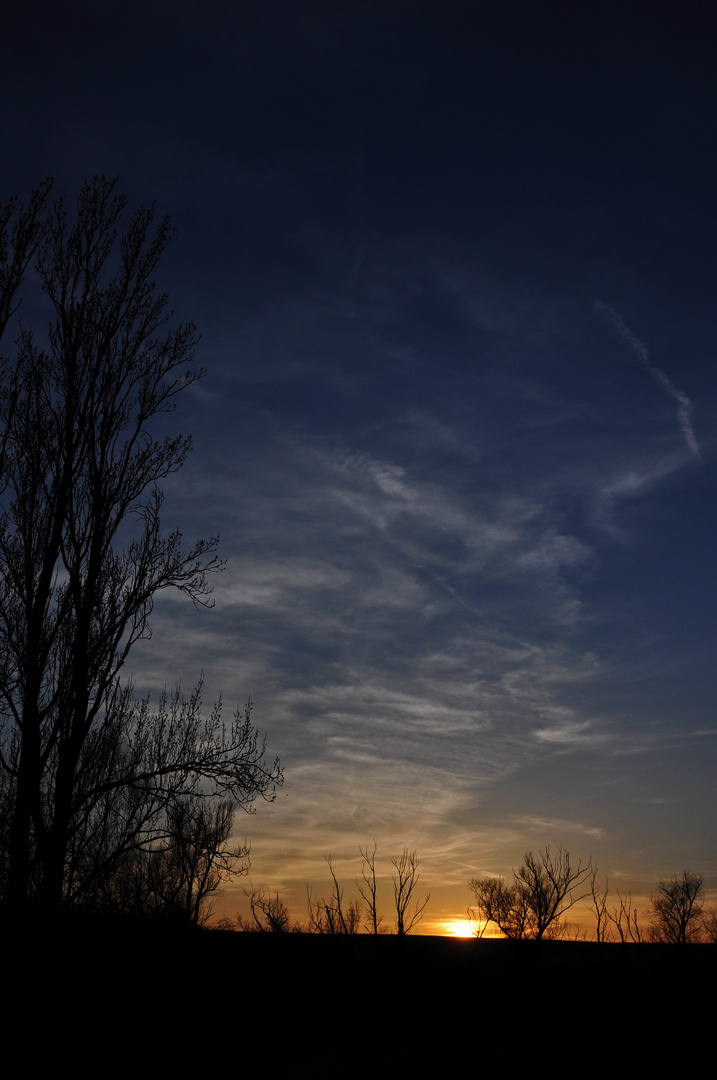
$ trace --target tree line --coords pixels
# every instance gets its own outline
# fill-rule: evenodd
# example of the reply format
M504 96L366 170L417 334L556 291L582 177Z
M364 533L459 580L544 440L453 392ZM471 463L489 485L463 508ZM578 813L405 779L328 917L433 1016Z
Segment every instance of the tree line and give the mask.
M608 881L598 884L598 871L591 860L574 862L563 846L554 851L549 848L525 854L523 864L513 872L512 881L498 876L470 879L468 886L474 900L467 910L473 933L479 939L487 936L523 940L594 940L598 942L690 944L700 942L717 943L717 909L705 908L703 877L687 871L659 883L642 920L629 892L611 905ZM295 919L277 891L251 885L244 889L251 914L222 919L221 927L246 932L342 934L408 934L418 925L427 907L431 894L419 902L417 895L419 858L416 851L404 848L402 855L391 858L393 899L391 921L385 921L378 908L377 846L375 841L372 849L360 847L361 877L355 880L356 893L347 900L330 856L326 858L331 885L328 896L314 897L312 886L307 885L307 918ZM566 915L583 899L595 919L596 929L568 922Z
M389 858L393 871L391 877L393 894L392 923L386 922L378 903L377 845L374 840L373 848L360 848L361 878L355 881L357 894L346 902L344 886L340 885L331 856L326 857L332 891L326 896L314 897L312 887L307 884L307 919L303 922L293 918L287 906L277 892L251 885L243 890L249 902L250 916L237 914L233 920L225 917L220 924L223 928L246 932L297 933L303 932L336 935L353 935L362 932L377 935L394 933L400 936L408 935L421 919L430 899L430 893L421 901L417 894L420 861L415 850L404 848L402 854Z
M503 937L534 940L566 938L577 932L563 917L578 901L587 899L596 920L595 940L599 942L661 942L681 945L696 942L717 942L717 909L704 909L703 876L683 870L682 874L659 882L656 895L651 896L643 924L629 892L624 897L617 891L617 902L610 905L609 883L598 884L598 872L591 859L585 864L572 862L570 853L561 847L554 853L547 847L536 855L527 851L523 865L514 873L512 882L500 877L474 878L468 883L475 902L469 911L477 937L496 929Z

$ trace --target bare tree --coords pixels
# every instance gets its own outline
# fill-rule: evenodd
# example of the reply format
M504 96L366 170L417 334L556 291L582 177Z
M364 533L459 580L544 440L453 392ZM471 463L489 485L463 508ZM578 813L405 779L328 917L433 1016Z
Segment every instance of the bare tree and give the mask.
M669 881L660 881L657 895L651 898L651 935L657 940L669 943L682 944L698 941L702 933L703 883L703 876L683 870L681 878L674 876Z
M717 945L717 909L712 908L708 910L703 910L703 930L706 941Z
M643 934L639 922L639 913L637 907L633 906L632 897L630 891L623 897L618 890L618 903L608 915L609 922L613 925L620 942L624 944L631 943L639 944L643 939Z
M530 852L526 853L524 865L518 871L517 879L525 892L533 936L539 940L546 932L568 909L585 896L586 892L576 893L590 875L592 868L591 861L585 866L579 861L576 867L572 865L569 853L560 846L554 858L548 847L536 856Z
M238 712L230 725L223 725L219 703L208 717L201 712L201 682L189 699L163 693L156 708L151 710L149 700L138 703L126 690L124 706L115 708L111 720L97 726L86 743L78 770L65 864L64 902L89 907L156 913L163 911L169 887L154 888L149 878L157 878L159 869L174 882L175 893L184 895L186 914L194 922L201 921L206 911L205 899L226 877L247 871L248 844L228 845L235 808L251 811L251 793L264 783L263 744L258 744L248 711ZM229 792L223 774L232 758L244 760L245 794ZM197 770L202 761L203 780ZM251 768L258 772L252 783Z
M624 896L617 890L617 902L611 909L608 903L609 895L609 885L606 878L602 888L597 885L597 867L591 875L590 884L591 905L595 913L597 922L596 933L596 941L601 942L640 943L644 938L643 930L640 925L638 908L633 904L631 892L627 892Z
M309 918L309 931L313 933L338 934L355 934L359 931L361 919L361 906L359 900L352 899L346 907L344 903L344 891L339 884L333 865L331 856L325 858L332 878L332 891L329 899L313 900L311 888L307 884L307 903Z
M607 905L609 892L609 886L606 878L602 889L597 884L598 868L594 866L590 879L590 892L592 907L596 916L596 942L604 942L610 940L610 919Z
M514 882L510 884L499 878L473 879L468 884L475 897L475 916L481 924L493 923L506 937L540 939L555 932L555 925L566 912L588 892L577 892L586 882L592 871L592 863L573 865L569 853L560 846L554 856L547 847L536 855L531 852L526 853L524 863L517 872L513 871Z
M405 847L403 853L399 856L392 857L391 862L396 872L392 877L396 915L396 931L399 936L408 935L414 926L421 918L430 898L429 893L421 905L416 901L412 912L410 909L413 896L418 884L419 876L418 870L419 862L416 851L410 851Z
M353 898L350 902L344 913L344 925L346 928L346 933L351 935L360 933L362 914L362 906L359 900Z
M191 925L204 925L211 915L210 898L216 894L225 880L248 869L249 845L229 845L234 817L234 805L228 800L212 803L195 796L179 799L171 805L167 815L167 838L159 854L166 870L163 879L164 887L162 897L166 910L177 910Z
M234 808L230 802L211 802L195 797L187 796L172 803L167 812L164 835L147 846L138 846L115 854L110 873L83 872L82 866L75 882L74 904L115 913L154 917L174 917L192 925L204 925L212 915L211 898L217 893L226 879L248 869L248 844L230 845L229 840L234 817Z
M529 912L526 892L516 883L511 884L500 878L473 879L468 883L474 897L474 904L469 913L477 936L482 937L491 923L506 937L519 939L532 936L529 929Z
M35 193L25 209L16 199L0 206L0 333L16 313L23 277L33 259L52 317L44 339L19 326L14 361L3 360L0 382L0 764L8 826L3 857L6 895L18 910L37 897L52 911L66 897L73 842L111 790L148 790L160 806L188 791L225 798L247 806L257 797L270 797L282 774L277 762L267 766L246 713L227 733L214 713L204 734L193 708L137 705L118 679L133 645L151 635L150 619L157 593L176 588L198 604L209 604L209 574L222 568L215 555L216 537L184 547L179 531L162 535L160 481L181 468L192 445L188 436L152 436L151 423L174 410L177 396L205 375L189 367L198 337L192 323L168 329L168 297L157 292L153 274L174 234L168 218L156 223L155 207L140 207L121 231L127 198L116 194L116 181L98 178L83 185L72 224L63 198L48 210L48 184Z
M250 901L252 922L243 919L239 914L236 919L236 925L239 930L247 931L279 933L296 932L301 928L293 924L288 909L277 893L272 894L270 890L251 886L243 891Z
M378 914L377 901L377 885L376 864L377 844L374 839L373 851L369 852L368 845L363 849L359 849L362 860L362 872L363 884L357 881L357 887L364 904L367 916L366 930L370 933L376 935L384 932L381 926L382 916Z

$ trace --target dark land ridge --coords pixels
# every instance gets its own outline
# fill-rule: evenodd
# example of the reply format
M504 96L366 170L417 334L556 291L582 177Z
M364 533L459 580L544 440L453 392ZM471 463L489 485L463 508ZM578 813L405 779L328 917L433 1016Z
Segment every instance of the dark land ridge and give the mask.
M101 1066L110 1060L121 1070L138 1068L137 1053L142 1057L142 1076L157 1068L209 1068L214 1072L261 1060L268 1075L301 1075L308 1064L312 1075L367 1076L379 1061L419 1076L467 1064L518 1062L524 1054L562 1057L561 1074L594 1054L605 1067L621 1056L621 1068L663 1062L686 1051L690 1057L711 1037L717 955L715 945L601 944L587 942L482 940L426 936L277 934L185 929L153 923L64 920L53 928L37 924L4 930L5 984L10 992L6 1020L10 1031L31 1002L42 1018L40 1056L70 1039L79 1062L103 1038Z

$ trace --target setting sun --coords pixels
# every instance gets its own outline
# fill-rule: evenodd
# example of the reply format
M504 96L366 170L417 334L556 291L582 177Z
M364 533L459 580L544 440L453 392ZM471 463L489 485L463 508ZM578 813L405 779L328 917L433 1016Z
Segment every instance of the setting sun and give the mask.
M466 919L452 919L444 921L441 925L441 933L445 936L468 938L475 935L470 922Z

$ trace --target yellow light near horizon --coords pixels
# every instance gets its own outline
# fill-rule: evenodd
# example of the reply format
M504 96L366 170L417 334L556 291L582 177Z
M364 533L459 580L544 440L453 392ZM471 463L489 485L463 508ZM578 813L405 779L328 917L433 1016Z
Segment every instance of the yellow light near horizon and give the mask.
M469 920L465 919L454 919L447 920L441 924L442 928L442 935L465 938L469 938L474 936L474 930Z

